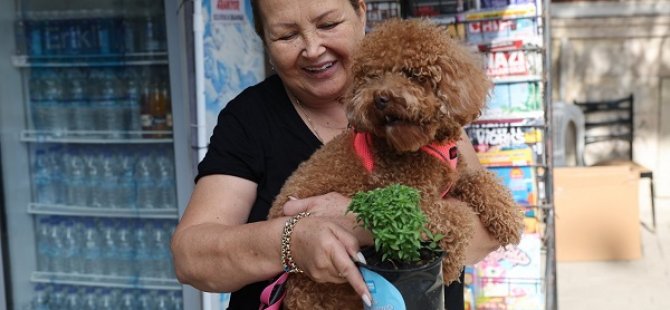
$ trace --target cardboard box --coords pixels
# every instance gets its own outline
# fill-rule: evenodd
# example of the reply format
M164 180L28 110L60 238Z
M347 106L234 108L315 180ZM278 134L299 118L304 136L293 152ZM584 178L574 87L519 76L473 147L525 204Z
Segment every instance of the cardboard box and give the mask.
M632 260L641 258L641 240L639 222L638 190L639 176L628 167L620 166L608 166L604 167L563 167L554 169L554 193L556 233L556 252L558 261L626 260Z

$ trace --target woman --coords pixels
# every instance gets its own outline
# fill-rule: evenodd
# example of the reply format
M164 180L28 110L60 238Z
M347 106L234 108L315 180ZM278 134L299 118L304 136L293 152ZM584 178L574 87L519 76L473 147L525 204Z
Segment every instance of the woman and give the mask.
M365 0L252 0L257 32L263 40L270 62L277 74L246 90L230 102L220 115L212 136L207 154L200 164L195 188L188 206L173 236L172 247L178 280L205 291L233 292L229 309L258 309L260 291L268 280L282 272L280 241L284 224L289 217L266 220L268 209L283 183L301 161L305 160L319 147L343 131L348 123L341 100L351 82L350 69L353 51L365 34ZM354 263L359 247L373 243L366 231L352 229L353 215L343 215L350 199L334 193L326 195L293 200L285 205L284 212L288 216L307 210L319 214L302 219L294 228L290 246L295 263L309 276L319 282L350 283L366 304L370 302L369 292ZM479 228L467 255L473 263L497 247L496 241L490 238L477 218L472 218ZM468 140L463 138L459 145L467 162L478 165ZM462 289L460 293L460 305L462 309Z

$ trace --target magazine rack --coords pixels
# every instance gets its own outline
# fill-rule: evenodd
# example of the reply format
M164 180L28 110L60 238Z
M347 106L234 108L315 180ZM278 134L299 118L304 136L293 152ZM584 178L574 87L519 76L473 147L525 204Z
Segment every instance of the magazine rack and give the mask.
M525 213L525 233L519 246L494 252L477 265L466 268L466 309L557 309L556 292L554 217L552 186L553 159L552 154L552 117L550 73L548 0L415 0L381 1L368 0L368 7L374 6L376 12L382 8L388 8L394 12L384 12L384 16L400 15L405 18L427 17L443 25L452 36L462 40L485 57L487 64L487 73L495 85L486 108L479 120L466 128L481 163L502 178ZM383 19L383 15L375 13L378 18Z

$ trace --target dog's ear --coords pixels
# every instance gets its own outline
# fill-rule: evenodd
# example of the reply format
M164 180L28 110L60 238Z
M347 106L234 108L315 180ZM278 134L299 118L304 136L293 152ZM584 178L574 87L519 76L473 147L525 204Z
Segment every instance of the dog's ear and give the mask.
M492 84L485 72L483 59L477 56L460 43L450 38L446 38L444 53L438 56L437 63L441 74L440 79L434 79L437 85L435 89L437 95L441 100L443 105L440 110L451 119L457 121L462 125L467 124L478 118L486 103Z

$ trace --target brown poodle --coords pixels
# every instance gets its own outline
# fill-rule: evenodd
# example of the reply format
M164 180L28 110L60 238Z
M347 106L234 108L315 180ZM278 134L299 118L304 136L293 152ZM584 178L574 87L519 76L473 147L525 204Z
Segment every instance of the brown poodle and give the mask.
M398 183L414 187L422 191L421 207L429 220L428 228L434 233L445 234L440 246L446 253L443 263L444 281L448 283L457 280L464 265L465 249L473 234L472 213L477 212L486 229L503 245L519 243L522 227L522 215L509 192L492 173L483 170L468 171L463 160L452 166L449 159L457 156L455 142L460 138L462 127L477 118L483 108L491 86L479 60L466 48L450 38L445 29L426 20L391 20L378 26L364 38L355 56L353 68L353 87L345 101L349 121L354 130L348 130L325 145L298 168L285 184L272 207L270 217L282 216L282 207L289 196L308 197L333 192L351 196L357 192ZM303 274L292 274L287 283L287 295L284 301L284 309L362 309L363 305L359 297L348 284L316 283ZM442 197L445 190L459 201L447 203Z

